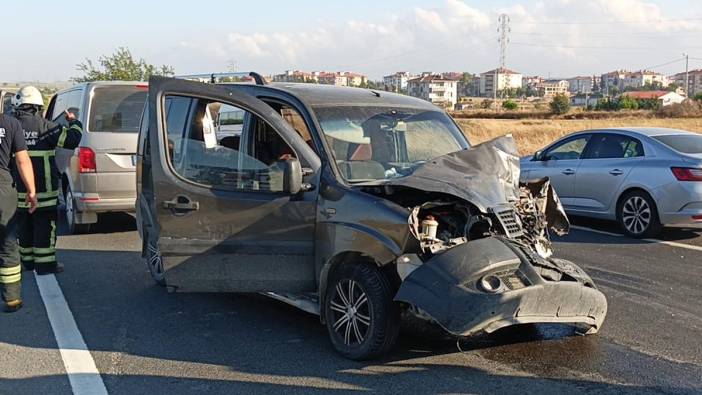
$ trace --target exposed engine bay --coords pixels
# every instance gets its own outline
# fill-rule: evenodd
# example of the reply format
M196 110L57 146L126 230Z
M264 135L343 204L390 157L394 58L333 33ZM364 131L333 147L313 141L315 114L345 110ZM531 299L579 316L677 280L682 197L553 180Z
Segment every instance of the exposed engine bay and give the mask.
M551 231L558 235L565 235L569 229L569 222L562 206L548 179L519 184L519 161L512 138L507 136L472 148L435 159L421 166L410 176L385 183L381 186L366 186L365 191L382 196L410 210L408 222L411 234L419 241L420 256L426 258L466 242L492 236L503 236L521 243L543 258L553 256L552 246L549 236Z

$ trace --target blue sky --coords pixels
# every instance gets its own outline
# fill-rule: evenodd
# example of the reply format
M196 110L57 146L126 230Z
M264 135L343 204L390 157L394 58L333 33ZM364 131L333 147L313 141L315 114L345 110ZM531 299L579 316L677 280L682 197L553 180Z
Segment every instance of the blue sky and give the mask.
M488 1L466 0L440 0L272 1L206 1L199 9L194 1L137 1L105 2L81 0L61 3L37 0L31 2L4 2L0 7L0 19L7 34L0 63L0 80L64 80L76 75L75 64L85 59L111 53L119 46L129 47L135 55L155 64L170 64L181 74L220 71L233 67L240 70L254 69L266 73L296 68L310 70L332 69L359 71L376 78L394 71L453 70L481 72L493 67L497 61L496 16L503 12L511 16L511 32L507 65L524 73L557 76L599 73L616 68L636 69L674 61L685 51L702 60L702 1L696 0L508 0ZM657 67L665 73L680 71L681 62ZM694 59L691 66L702 67L702 62Z

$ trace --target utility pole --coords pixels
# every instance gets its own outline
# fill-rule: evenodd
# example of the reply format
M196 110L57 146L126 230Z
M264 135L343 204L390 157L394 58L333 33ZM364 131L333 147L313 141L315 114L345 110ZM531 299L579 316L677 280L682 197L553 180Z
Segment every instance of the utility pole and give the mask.
M689 88L689 54L685 53L682 54L685 58L685 84L684 88L686 97L689 98L688 92Z
M493 93L495 105L497 106L497 92L499 85L499 81L498 77L500 72L505 73L505 84L509 89L510 83L510 75L506 71L506 63L507 45L509 41L508 35L510 31L509 23L510 21L508 14L501 14L498 19L498 42L500 45L499 66L495 71L493 86Z

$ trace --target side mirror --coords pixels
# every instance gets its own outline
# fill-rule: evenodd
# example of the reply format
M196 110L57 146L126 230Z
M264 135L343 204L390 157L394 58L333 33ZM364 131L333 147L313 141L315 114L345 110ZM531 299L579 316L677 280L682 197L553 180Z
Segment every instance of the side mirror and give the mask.
M298 194L302 190L303 178L303 173L301 165L298 159L294 158L291 158L283 162L284 169L283 170L283 191L288 194L293 195Z
M536 151L533 156L532 161L540 161L544 159L542 159L543 153L540 149L539 151Z

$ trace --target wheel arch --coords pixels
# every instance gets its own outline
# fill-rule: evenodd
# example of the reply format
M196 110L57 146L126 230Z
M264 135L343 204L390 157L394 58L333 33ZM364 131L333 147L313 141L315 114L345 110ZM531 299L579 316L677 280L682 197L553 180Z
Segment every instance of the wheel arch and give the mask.
M382 262L362 251L348 250L339 252L326 261L321 270L319 280L318 297L320 308L320 321L325 324L325 310L323 307L326 300L326 289L330 280L333 276L336 270L346 263L363 264L370 264L379 267L381 271L396 288L399 286L399 278L394 260L389 262Z
M660 221L660 215L658 211L658 205L652 193L650 193L647 189L643 187L638 185L630 186L623 189L619 195L616 201L615 210L615 216L619 221L619 212L620 206L623 202L624 197L633 192L641 192L646 194L650 198L653 203L655 210L656 214Z

